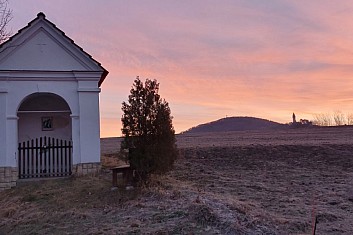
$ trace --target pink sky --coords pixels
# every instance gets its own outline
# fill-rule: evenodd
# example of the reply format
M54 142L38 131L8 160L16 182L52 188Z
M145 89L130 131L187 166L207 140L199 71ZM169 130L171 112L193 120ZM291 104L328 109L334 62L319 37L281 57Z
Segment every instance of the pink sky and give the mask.
M135 77L157 79L160 83L160 93L169 103L174 117L173 122L177 133L196 125L228 116L254 116L284 123L291 121L292 112L296 112L297 118L313 119L313 114L331 112L339 110L345 113L353 113L353 1L313 0L309 1L299 0L226 0L222 1L194 0L127 1L107 0L102 1L92 0L59 0L55 1L37 0L10 0L10 6L13 10L13 19L10 25L14 33L36 17L38 12L45 12L45 16L103 65L110 72L102 87L100 98L101 110L101 137L121 136L121 103L126 100Z

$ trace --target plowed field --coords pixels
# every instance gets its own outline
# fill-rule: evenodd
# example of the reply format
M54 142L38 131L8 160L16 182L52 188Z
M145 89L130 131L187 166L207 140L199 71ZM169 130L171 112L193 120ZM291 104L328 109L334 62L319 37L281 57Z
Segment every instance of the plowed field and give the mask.
M0 234L187 234L311 234L314 218L318 220L316 234L353 234L353 127L341 127L339 128L323 128L295 129L284 131L208 133L189 135L181 135L177 137L180 156L175 165L175 169L166 175L153 177L149 186L128 191L123 188L111 191L111 175L108 169L102 171L100 175L92 177L81 177L47 181L23 182L16 188L0 193ZM118 138L102 139L102 162L108 167L121 163L117 159L120 142Z

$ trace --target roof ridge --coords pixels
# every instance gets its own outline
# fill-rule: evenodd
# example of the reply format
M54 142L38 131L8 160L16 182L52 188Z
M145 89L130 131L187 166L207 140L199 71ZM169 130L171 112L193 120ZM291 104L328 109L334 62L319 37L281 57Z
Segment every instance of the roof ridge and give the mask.
M38 18L43 17L41 18L45 18L46 17L44 13L43 12L39 12L37 15Z

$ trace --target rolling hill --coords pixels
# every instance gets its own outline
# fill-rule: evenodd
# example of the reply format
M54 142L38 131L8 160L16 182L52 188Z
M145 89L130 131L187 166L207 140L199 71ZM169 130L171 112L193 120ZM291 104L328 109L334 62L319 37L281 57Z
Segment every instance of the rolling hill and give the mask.
M288 127L287 125L259 118L251 117L226 117L228 118L223 118L215 121L199 125L191 128L183 133L195 133L214 132L235 131L258 130L279 129Z

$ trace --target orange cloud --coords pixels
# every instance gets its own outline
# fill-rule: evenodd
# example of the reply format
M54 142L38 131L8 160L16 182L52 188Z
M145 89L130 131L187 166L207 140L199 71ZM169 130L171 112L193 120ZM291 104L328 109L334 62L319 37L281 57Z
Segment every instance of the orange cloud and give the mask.
M24 2L10 1L14 11L13 24L19 28L24 26L40 11L44 11L48 19L52 21L103 65L110 73L102 86L101 101L101 136L120 136L121 103L126 100L134 78L138 75L142 78L156 78L160 83L160 94L170 103L176 131L180 132L198 124L229 116L255 116L282 122L290 122L293 110L301 118L312 119L313 114L340 110L347 114L353 107L353 30L353 1L337 2L326 0L302 1L220 1L196 0L191 2L179 1L106 1L102 4L96 1L77 0L69 3L63 0L49 3L43 0L29 0Z

